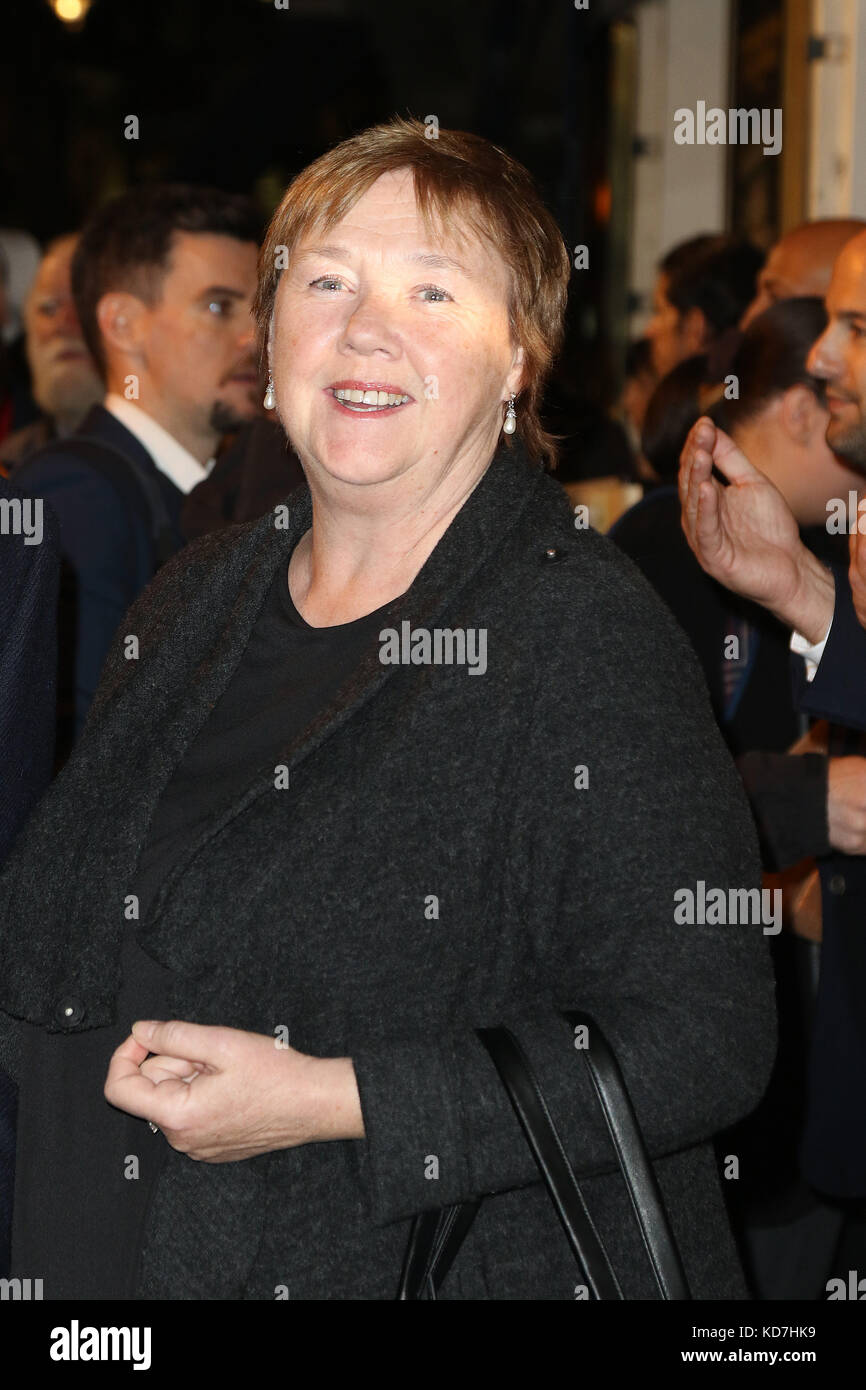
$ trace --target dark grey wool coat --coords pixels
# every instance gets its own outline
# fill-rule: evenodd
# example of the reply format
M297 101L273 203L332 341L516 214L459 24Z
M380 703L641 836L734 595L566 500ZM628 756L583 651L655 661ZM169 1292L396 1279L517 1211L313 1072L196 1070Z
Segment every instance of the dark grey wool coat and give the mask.
M174 1016L272 1034L279 1024L303 1053L354 1058L366 1130L365 1140L318 1143L221 1166L195 1162L171 1150L149 1215L139 1291L142 1297L270 1300L285 1285L290 1299L393 1299L412 1213L490 1193L442 1293L449 1299L572 1299L578 1281L571 1254L475 1027L505 1022L520 1036L537 1070L629 1297L653 1296L626 1199L560 1008L577 1005L595 1014L617 1050L660 1175L696 1297L743 1296L709 1138L754 1108L767 1083L775 1047L773 981L762 926L675 925L675 890L686 887L750 887L759 884L759 860L744 795L711 716L705 687L685 638L632 565L598 533L576 530L563 491L519 450L502 448L406 593L387 610L391 626L486 628L488 670L481 676L455 665L382 665L375 649L332 705L274 760L289 765L290 787L276 790L273 766L251 771L247 792L212 820L181 868L166 880L141 943L177 976ZM125 897L156 798L235 669L269 584L312 521L307 488L291 496L288 530L271 516L203 538L171 560L125 618L77 750L30 820L0 881L0 1003L6 1014L62 1029L60 1001L74 995L87 1010L77 1029L112 1021ZM124 659L123 634L139 635L140 659ZM5 1020L3 1058L11 1066L14 1025ZM575 787L577 766L588 768L588 787Z

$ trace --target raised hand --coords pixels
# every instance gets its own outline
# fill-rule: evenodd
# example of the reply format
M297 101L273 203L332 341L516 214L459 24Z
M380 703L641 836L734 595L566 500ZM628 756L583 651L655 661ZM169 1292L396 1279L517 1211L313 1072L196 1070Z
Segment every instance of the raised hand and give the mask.
M703 569L726 588L763 605L813 643L822 640L831 624L834 604L833 578L801 542L797 523L781 493L748 459L731 438L705 416L691 429L681 455L679 482L683 529L690 546ZM713 464L729 481L725 488L712 475Z

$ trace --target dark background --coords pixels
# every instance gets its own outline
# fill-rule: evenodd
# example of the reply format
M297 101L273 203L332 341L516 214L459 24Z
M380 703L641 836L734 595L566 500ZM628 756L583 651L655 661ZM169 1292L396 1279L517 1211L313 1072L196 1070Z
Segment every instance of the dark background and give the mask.
M590 0L589 10L576 10L572 0L292 0L285 11L269 0L93 0L83 24L74 29L60 21L48 0L5 0L0 45L0 225L25 228L41 240L78 226L99 203L131 186L153 180L187 180L250 193L267 220L292 176L332 144L394 114L437 117L441 127L473 130L500 144L529 167L570 248L588 246L590 272L572 275L566 340L549 393L548 427L572 436L585 474L621 471L603 413L618 395L629 328L628 234L635 131L630 126L629 71L615 68L623 33L640 0ZM749 0L738 7L738 96L770 96L778 64L779 0ZM772 239L777 207L766 159L754 170L745 151L731 170L734 224ZM126 117L138 117L139 139L125 139Z
M0 86L0 154L5 222L28 226L41 237L78 223L97 200L148 179L183 178L256 192L266 212L291 176L329 145L396 112L438 116L440 125L474 130L506 146L534 171L569 240L590 229L594 178L602 177L607 99L607 25L613 16L630 8L626 0L592 0L591 11L577 12L570 0L484 0L474 5L458 0L412 5L396 0L295 0L289 10L276 10L272 0L95 0L83 26L73 31L59 21L46 0L16 0L4 9ZM140 119L140 140L124 139L124 118L133 113Z
M181 179L252 193L266 219L293 175L334 142L392 115L436 116L442 127L471 129L502 145L531 169L569 247L585 243L590 249L592 275L577 276L567 352L571 368L594 397L604 390L603 343L594 330L602 314L609 199L605 198L609 66L608 23L631 6L624 0L592 0L590 11L576 11L571 0L479 0L409 4L402 0L292 0L288 11L261 0L95 0L81 28L70 31L45 0L6 0L0 61L0 223L31 230L40 240L77 226L97 203L130 186L150 180ZM124 138L125 116L139 117L139 140ZM581 324L592 328L593 352L585 353Z

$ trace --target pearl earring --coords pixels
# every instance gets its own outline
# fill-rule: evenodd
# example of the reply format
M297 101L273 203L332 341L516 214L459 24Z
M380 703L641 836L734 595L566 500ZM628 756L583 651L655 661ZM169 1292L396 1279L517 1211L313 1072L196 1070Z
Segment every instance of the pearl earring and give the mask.
M276 401L273 378L271 373L269 373L268 381L263 403L265 410L273 410L275 406Z
M510 435L514 433L516 429L516 413L514 408L515 396L512 392L508 405L505 418L502 426L503 432Z

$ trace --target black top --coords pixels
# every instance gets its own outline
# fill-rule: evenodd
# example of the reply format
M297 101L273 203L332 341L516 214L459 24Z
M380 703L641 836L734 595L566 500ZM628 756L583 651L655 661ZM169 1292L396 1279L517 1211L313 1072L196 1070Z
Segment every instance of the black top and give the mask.
M124 940L116 1026L72 1034L52 1034L25 1024L19 1108L12 1266L13 1275L43 1279L45 1299L111 1299L132 1297L136 1284L139 1249L149 1202L168 1143L145 1123L107 1104L102 1093L110 1057L137 1018L165 1018L171 975L140 947L131 921ZM139 923L145 923L159 886L207 817L230 802L264 766L275 765L277 751L330 702L372 641L378 644L382 609L347 624L317 629L304 622L291 600L285 569L280 566L231 683L169 782L154 813L131 891L139 897Z

